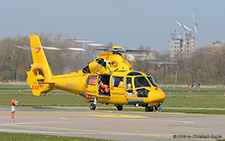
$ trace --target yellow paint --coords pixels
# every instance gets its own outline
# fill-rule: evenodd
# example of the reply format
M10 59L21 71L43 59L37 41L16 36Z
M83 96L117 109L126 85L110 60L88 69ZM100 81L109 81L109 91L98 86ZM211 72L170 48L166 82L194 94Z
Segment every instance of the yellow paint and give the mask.
M113 49L122 49L122 47L118 46L114 46Z
M117 114L90 114L90 116L103 117L111 117L124 118L146 118L148 117L137 115L131 115Z

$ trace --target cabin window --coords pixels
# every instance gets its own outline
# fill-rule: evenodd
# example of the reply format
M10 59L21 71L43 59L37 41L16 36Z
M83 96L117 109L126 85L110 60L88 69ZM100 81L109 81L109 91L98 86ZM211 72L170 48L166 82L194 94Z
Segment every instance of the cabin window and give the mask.
M144 76L142 77L135 77L134 80L135 88L142 87L150 87L150 85L146 78Z
M124 78L122 77L114 77L113 75L112 80L112 87L118 87L123 88L124 87L124 83L123 82Z
M89 85L95 85L96 84L97 76L88 76L87 83Z

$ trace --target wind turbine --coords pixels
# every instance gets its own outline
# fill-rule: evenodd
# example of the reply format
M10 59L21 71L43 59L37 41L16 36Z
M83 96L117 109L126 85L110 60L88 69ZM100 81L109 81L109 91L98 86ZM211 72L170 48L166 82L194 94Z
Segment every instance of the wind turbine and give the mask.
M186 29L190 31L190 36L191 34L191 29L186 26L187 25L182 25L180 22L176 21L176 23L184 29L183 34L183 41L182 45L183 51L184 53L186 51L185 46L186 42L185 44L186 34L185 35L186 32L185 31Z
M195 22L194 12L192 12L193 20L194 27L196 35L196 48L198 49L197 43L198 39L198 24L199 23Z

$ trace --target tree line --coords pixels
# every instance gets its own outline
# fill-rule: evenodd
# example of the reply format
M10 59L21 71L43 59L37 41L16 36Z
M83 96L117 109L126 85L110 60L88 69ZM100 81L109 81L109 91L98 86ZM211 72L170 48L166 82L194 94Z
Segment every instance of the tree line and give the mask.
M136 58L130 62L133 66L135 70L143 71L152 75L155 79L157 83L162 84L186 84L186 82L191 82L195 81L205 85L216 85L220 84L225 85L225 44L221 45L210 45L197 50L196 52L192 53L189 57L185 57L181 54L177 54L175 60L176 64L154 64L150 61ZM31 51L18 48L14 46L29 46L29 40L28 35L22 36L18 35L17 37L9 37L4 39L0 41L0 81L4 82L15 81L25 81L27 76L26 75L26 71L29 70L32 60ZM52 46L64 49L60 51L53 51L45 50L46 57L52 70L53 74L64 74L81 69L89 62L93 61L94 57L93 54L98 55L97 53L83 52L75 52L67 50L68 47L82 47L82 43L77 43L71 42L62 38L62 34L58 35L55 39L51 34L40 33L39 35L41 42L43 46ZM153 56L162 60L163 61L170 61L168 53L160 53L155 50L152 54ZM146 50L152 48L148 46L146 47L141 46L137 49ZM112 41L108 44L112 45Z
M186 84L186 82L191 82L189 83L196 82L200 82L201 84L208 85L225 85L225 44L221 44L223 45L209 45L200 49L199 49L195 52L193 52L190 56L186 57L181 53L176 54L176 59L175 57L172 61L176 63L177 64L152 64L151 61L136 60L133 64L134 64L134 67L138 68L142 71L146 72L150 74L155 78L158 83L163 84ZM163 61L170 61L168 53L161 54L157 53L157 58L159 58Z
M32 63L32 61L31 50L25 50L20 48L16 48L16 46L30 46L29 36L28 35L22 36L18 36L13 38L11 37L6 38L0 41L0 81L2 82L15 81L26 81L26 71L28 71ZM79 54L66 50L67 47L70 46L70 42L66 41L65 40L61 38L61 34L59 35L55 38L53 38L51 34L40 33L39 36L43 47L44 46L55 47L59 47L64 50L58 51L44 50L48 61L54 75L55 74L70 73L70 71L76 71L81 68L82 63L84 62L81 58Z

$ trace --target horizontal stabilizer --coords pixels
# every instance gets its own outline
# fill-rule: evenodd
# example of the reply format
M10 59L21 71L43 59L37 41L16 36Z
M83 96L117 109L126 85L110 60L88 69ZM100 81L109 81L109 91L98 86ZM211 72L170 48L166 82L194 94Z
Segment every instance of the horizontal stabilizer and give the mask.
M30 72L27 72L28 78L27 76L27 81L29 85L32 90L33 95L38 96L40 96L41 90L41 89L38 82L37 83L37 78L36 80L34 73L32 71L28 71Z

